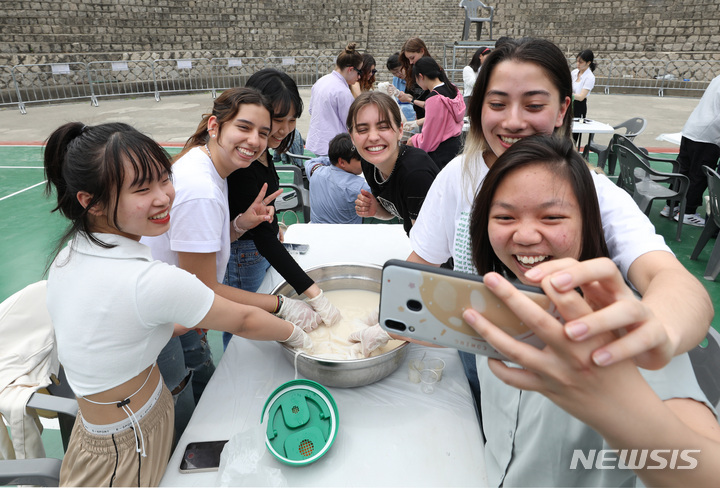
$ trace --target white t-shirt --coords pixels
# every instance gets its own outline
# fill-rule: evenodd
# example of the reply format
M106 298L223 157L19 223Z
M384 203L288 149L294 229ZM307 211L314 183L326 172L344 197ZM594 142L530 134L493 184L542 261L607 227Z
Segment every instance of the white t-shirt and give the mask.
M464 168L465 155L455 158L439 173L428 192L417 219L410 233L411 247L419 256L430 263L441 264L453 257L455 270L476 274L472 261L469 232L470 214L474 197L489 169L479 154L471 168ZM658 235L649 219L642 213L629 195L604 176L591 171L598 198L604 233L610 255L625 277L631 264L641 255L654 250L670 251L662 236Z
M85 396L108 390L133 378L155 362L160 352L172 335L174 322L190 328L197 325L209 311L214 299L214 293L197 278L184 270L152 259L149 248L131 239L113 234L96 234L100 241L117 246L109 249L92 244L83 233L72 240L75 247L71 252L69 246L62 250L51 267L47 284L47 306L54 325L59 358L66 372L69 384L76 395Z
M178 265L178 252L201 253L215 253L217 281L222 284L229 259L230 249L230 223L227 181L219 175L204 149L196 146L172 165L172 177L176 195L171 211L170 230L161 236L153 237L143 237L140 241L150 247L154 258L170 264Z
M572 84L573 94L580 94L584 88L588 90L588 96L594 87L595 83L595 77L592 71L588 68L580 77L580 81L577 81L578 69L574 69L571 73L572 79Z
M463 68L463 95L466 97L471 96L473 88L480 70L476 71L469 65Z
M684 126L682 132L683 136L695 142L712 143L720 146L720 76L716 76L710 83L698 104L689 117Z

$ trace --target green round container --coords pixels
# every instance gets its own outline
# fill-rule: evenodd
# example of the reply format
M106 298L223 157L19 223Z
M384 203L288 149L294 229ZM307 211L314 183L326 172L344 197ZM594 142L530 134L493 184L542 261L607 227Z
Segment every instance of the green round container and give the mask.
M321 384L305 379L298 379L284 383L273 392L265 403L260 421L267 421L265 433L265 442L268 449L277 459L286 464L296 466L303 466L315 462L327 452L333 443L337 432L339 419L337 405L328 391Z

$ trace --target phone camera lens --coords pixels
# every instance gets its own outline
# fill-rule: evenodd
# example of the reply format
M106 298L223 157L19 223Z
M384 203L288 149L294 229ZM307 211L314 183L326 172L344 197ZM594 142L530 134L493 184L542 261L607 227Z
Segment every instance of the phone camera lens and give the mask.
M404 323L390 319L386 319L388 320L385 320L385 326L389 329L396 330L401 332L406 330L406 326Z
M421 310L422 310L422 303L416 300L412 299L407 301L407 308L412 311L417 312Z

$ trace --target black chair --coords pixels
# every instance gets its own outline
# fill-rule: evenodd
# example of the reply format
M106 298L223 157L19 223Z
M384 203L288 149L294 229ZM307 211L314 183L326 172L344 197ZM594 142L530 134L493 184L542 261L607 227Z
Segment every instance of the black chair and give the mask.
M706 223L690 258L692 260L697 260L700 253L711 237L717 234L720 227L720 176L716 171L706 166L702 166L708 178L708 191L710 199L710 212L706 219ZM707 266L704 273L704 278L713 282L720 273L720 239L716 239Z

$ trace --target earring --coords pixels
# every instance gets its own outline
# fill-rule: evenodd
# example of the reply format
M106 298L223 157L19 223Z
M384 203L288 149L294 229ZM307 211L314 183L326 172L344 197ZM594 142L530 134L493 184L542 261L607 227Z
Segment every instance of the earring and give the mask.
M215 134L211 134L211 137L214 138L217 136Z
M356 152L356 147L353 145L351 148L351 152Z

